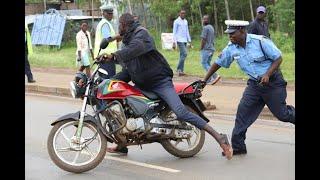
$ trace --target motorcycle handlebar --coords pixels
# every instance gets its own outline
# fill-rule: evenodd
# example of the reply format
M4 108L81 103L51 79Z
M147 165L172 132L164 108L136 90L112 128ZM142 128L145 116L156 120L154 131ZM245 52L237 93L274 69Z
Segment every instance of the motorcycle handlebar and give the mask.
M194 89L200 89L198 88L202 89L206 86L206 82L201 80L196 80L198 81L195 81L186 87L182 90L182 92L183 94L185 90L192 86Z

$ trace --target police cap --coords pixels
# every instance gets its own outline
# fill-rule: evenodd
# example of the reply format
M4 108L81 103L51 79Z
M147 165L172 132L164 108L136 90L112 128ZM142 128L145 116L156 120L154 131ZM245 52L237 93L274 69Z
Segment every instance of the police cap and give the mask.
M243 28L249 25L249 22L248 21L234 20L225 20L225 24L227 25L227 28L225 32L226 33L230 34L231 33L235 32L235 31Z

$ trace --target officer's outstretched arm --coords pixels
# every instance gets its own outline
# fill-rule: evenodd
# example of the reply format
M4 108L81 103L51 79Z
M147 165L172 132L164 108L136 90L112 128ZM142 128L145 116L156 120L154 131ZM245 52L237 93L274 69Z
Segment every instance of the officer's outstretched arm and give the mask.
M221 66L217 65L219 64L213 63L211 67L208 71L204 79L204 81L206 81L210 78L212 74L216 72Z

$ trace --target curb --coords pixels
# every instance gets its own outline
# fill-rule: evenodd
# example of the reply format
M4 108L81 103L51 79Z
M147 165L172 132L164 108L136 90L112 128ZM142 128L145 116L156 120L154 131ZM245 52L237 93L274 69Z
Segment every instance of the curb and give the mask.
M72 97L71 94L70 90L67 88L50 87L46 86L32 85L25 85L25 92L31 93L42 94L47 94L56 96L71 97ZM270 120L277 120L272 114L268 108L264 108L258 118L260 118ZM235 115L236 111L235 113L222 112L211 110L207 110L206 112L210 114L214 114L227 115Z
M49 87L45 86L33 85L25 85L25 92L30 92L44 94L48 94L52 95L68 97L72 97L71 94L70 90L66 88Z

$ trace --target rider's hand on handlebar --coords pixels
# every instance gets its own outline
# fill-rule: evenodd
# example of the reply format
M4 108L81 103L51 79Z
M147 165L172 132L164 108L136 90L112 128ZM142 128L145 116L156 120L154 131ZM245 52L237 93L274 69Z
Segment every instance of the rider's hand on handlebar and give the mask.
M203 80L199 80L199 82L202 88L204 88L207 84L207 82Z
M109 61L113 60L113 55L107 54L103 54L96 57L96 62Z

